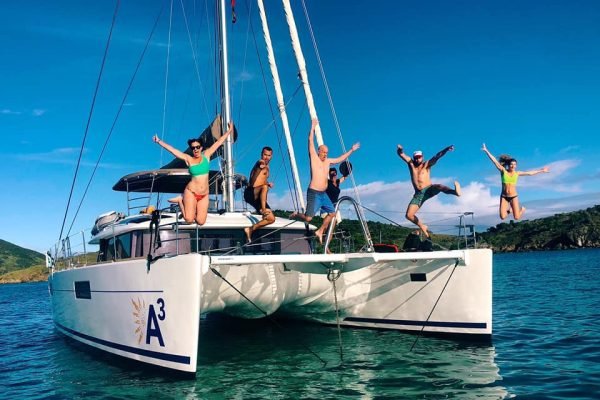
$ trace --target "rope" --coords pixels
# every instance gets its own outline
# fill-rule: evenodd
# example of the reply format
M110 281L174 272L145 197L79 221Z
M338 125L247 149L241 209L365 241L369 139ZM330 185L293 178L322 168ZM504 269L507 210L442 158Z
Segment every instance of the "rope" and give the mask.
M421 336L426 324L427 324L437 305L449 282L455 270L458 265L459 261L457 260L446 282L435 303L425 322L422 326L421 329L418 334L409 351L412 351Z
M343 349L341 333L341 327L339 313L339 309L337 295L337 291L335 283L337 279L341 276L341 272L337 270L337 274L332 270L330 269L327 274L327 278L332 284L334 296L335 312L336 316L336 320L338 335L338 340L340 356L340 360L343 364Z
M138 61L138 63L128 85L116 115L95 165L83 195L68 231L67 236L71 230L83 203L92 181L109 141L125 103L136 76L140 68L142 61L149 46L150 41L158 24L158 22L162 14L163 8L161 8L142 52ZM62 236L62 227L61 229L61 238ZM63 228L64 226L64 220L63 222ZM87 127L86 132L87 134ZM65 217L66 219L66 212Z
M89 113L77 163L70 191L58 241L60 242L63 232L74 189L83 153L84 148L92 117L95 104L99 90L100 84L106 61L114 27L120 4L120 0L117 0L108 37L106 44L101 66L97 80L92 102Z
M219 273L216 269L209 265L210 270L217 276L223 280L226 283L234 290L246 300L260 312L272 323L281 330L285 330L285 328L280 324L270 315L261 308L239 290L235 286ZM305 343L303 339L300 339L300 343L310 354L314 355L317 359L323 363L323 367L328 363L324 360L314 351Z

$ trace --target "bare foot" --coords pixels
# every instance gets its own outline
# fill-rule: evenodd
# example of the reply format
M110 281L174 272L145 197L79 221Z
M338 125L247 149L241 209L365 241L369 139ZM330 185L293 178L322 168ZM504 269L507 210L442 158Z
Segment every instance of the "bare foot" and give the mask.
M421 224L420 226L421 230L425 236L425 237L429 238L430 237L428 231L428 226L424 224Z
M326 248L325 250L326 254L333 254L329 248Z
M297 217L298 216L298 212L297 211L293 212L292 214L290 214L289 218L292 219Z
M521 207L521 217L523 215L526 210L526 208L525 207Z
M455 181L454 183L455 187L454 191L456 192L456 196L461 196L461 187L458 181Z
M320 244L323 244L323 233L318 230L314 232L314 233L318 240Z
M183 200L181 196L179 196L169 199L168 200L169 203L172 203L177 204Z
M248 243L251 242L251 229L250 227L246 227L245 229L244 227L244 231L246 235L247 241Z

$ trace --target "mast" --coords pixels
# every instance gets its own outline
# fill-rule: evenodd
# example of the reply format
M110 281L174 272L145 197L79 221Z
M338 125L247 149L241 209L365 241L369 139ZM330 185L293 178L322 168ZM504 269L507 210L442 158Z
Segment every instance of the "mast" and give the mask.
M227 30L226 29L227 24L226 17L226 0L218 0L219 30L220 35L219 40L220 55L221 77L221 96L222 118L223 124L222 129L226 130L229 122L231 121L231 114L229 90L228 63ZM224 207L227 212L234 212L234 177L232 148L233 138L231 134L226 140L224 144L224 182L223 195Z
M282 122L284 132L286 139L288 152L294 180L296 187L300 209L304 209L305 205L301 183L296 162L294 149L291 137L288 120L277 67L274 52L272 46L268 24L265 12L264 5L262 0L257 0L263 29L263 33L268 53L268 59L276 94L279 112Z
M286 17L290 32L291 39L299 70L299 74L304 90L311 119L317 118L317 115L308 79L305 60L303 55L293 14L289 0L282 0ZM320 125L318 125L315 130L318 146L323 145L323 140L321 132Z

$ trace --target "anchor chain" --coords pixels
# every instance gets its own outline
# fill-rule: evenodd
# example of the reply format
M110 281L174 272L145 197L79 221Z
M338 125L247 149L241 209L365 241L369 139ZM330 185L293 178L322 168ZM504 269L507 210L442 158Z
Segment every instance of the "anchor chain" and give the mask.
M328 269L327 278L332 284L333 289L335 309L336 317L336 321L338 333L338 339L340 356L340 360L343 364L343 349L341 333L341 329L339 313L339 309L337 295L337 290L335 282L338 280L341 275L341 270L331 269Z

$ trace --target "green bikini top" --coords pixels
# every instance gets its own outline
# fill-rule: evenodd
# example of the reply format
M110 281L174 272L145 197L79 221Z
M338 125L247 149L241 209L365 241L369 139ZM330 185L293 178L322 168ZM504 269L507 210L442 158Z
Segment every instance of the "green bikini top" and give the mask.
M507 171L503 171L501 175L501 180L503 184L511 184L516 185L519 176L517 172L516 171L511 175L508 174Z
M201 175L205 175L209 173L209 162L207 158L202 153L202 160L200 163L192 165L189 166L189 172L192 177L200 176Z

